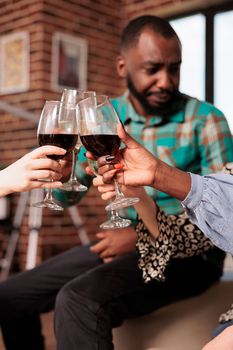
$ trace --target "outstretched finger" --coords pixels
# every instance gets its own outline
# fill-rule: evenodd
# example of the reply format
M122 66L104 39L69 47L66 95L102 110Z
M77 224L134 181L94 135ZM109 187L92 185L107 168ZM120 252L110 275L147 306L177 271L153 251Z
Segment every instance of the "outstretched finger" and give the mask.
M98 167L103 167L101 166L115 164L117 162L117 158L116 160L115 156L107 155L108 156L103 156L99 158L98 159L97 164L98 162Z
M52 179L56 181L57 180L61 179L62 175L61 173L53 171L54 170L45 169L41 169L43 170L33 170L28 174L28 178L32 179L30 180L43 179Z
M54 181L56 182L51 182L44 184L46 183L42 183L41 186L41 188L48 188L52 189L59 188L63 186L63 183L58 181Z
M112 164L104 164L106 165L99 166L98 169L98 174L102 176L103 174L110 171L114 169L114 165Z
M114 198L115 198L116 194L115 191L111 191L101 194L101 198L105 201L110 200Z
M65 149L59 147L47 145L46 146L42 146L34 150L27 155L29 157L33 159L36 158L45 157L49 155L65 155L66 151Z
M59 162L51 159L49 158L38 158L30 160L30 167L32 170L47 169L53 170L56 172L61 173L61 166Z
M49 182L46 181L46 182L35 180L36 181L32 181L31 184L30 188L32 189L35 188L41 188L45 189L46 187L46 189L50 188L52 189L59 188L63 186L63 183L59 181Z

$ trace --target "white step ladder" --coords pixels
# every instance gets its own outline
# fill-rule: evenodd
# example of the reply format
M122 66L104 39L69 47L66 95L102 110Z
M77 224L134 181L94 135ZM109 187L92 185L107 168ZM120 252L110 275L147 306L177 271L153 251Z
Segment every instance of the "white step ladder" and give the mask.
M38 202L42 200L44 191L41 189L35 189L30 192L21 192L13 220L12 228L9 240L4 258L0 262L1 271L0 274L0 281L6 280L8 278L13 259L19 238L21 226L24 216L27 205L30 198L30 203ZM36 263L37 248L38 244L39 231L42 225L42 219L43 209L30 206L29 211L28 223L29 231L28 245L27 249L26 268L27 270L35 267ZM68 208L67 208L73 223L76 229L79 236L80 241L82 245L88 245L90 242L89 238L85 229L80 215L77 206L73 206Z

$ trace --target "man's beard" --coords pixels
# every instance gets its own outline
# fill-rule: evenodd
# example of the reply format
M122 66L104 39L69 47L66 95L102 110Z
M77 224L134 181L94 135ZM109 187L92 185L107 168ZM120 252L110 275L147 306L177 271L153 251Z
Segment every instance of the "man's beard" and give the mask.
M153 115L157 114L163 116L167 116L174 113L178 108L178 105L180 105L181 95L179 91L178 90L170 91L169 92L170 96L169 100L165 102L160 104L160 106L152 106L148 101L146 97L145 93L142 93L138 92L130 75L128 73L127 80L127 86L131 94L139 101L146 113L146 114Z

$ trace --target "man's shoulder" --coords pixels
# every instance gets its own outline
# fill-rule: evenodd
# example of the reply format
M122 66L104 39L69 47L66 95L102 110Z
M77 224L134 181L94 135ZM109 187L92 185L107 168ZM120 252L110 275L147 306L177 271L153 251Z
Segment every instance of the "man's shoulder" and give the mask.
M217 117L221 117L223 116L223 112L211 103L199 99L188 95L185 95L187 101L186 104L186 110L190 110L191 109L194 115L195 113L196 117L201 116L201 117L210 115L214 115Z
M110 100L112 104L115 108L119 108L119 106L124 105L127 103L127 100L125 95L120 95L122 96L112 97L111 96Z
M128 101L125 95L120 95L122 96L114 97L110 98L110 101L117 113L121 120L124 121L125 117L126 119L127 111Z

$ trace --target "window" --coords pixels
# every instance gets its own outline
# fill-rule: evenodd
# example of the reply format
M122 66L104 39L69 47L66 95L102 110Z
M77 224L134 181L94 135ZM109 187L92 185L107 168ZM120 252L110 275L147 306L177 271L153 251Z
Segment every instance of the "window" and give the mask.
M182 60L181 71L180 90L185 93L199 98L200 99L205 99L205 17L200 14L195 15L175 20L169 22L170 23L178 35L181 41L182 45Z
M233 2L230 3L183 16L178 18L171 18L170 22L180 38L183 50L182 55L183 60L181 70L180 90L185 93L208 101L215 104L219 109L223 111L227 119L233 134L233 114L231 106L231 102L233 99L233 90L232 86L233 76L233 46L232 42L233 32Z
M232 131L233 133L233 112L232 108L233 92L233 88L232 84L233 80L233 46L232 42L233 34L233 10L228 12L217 14L214 18L214 101L215 105L221 109L225 114L227 118Z

